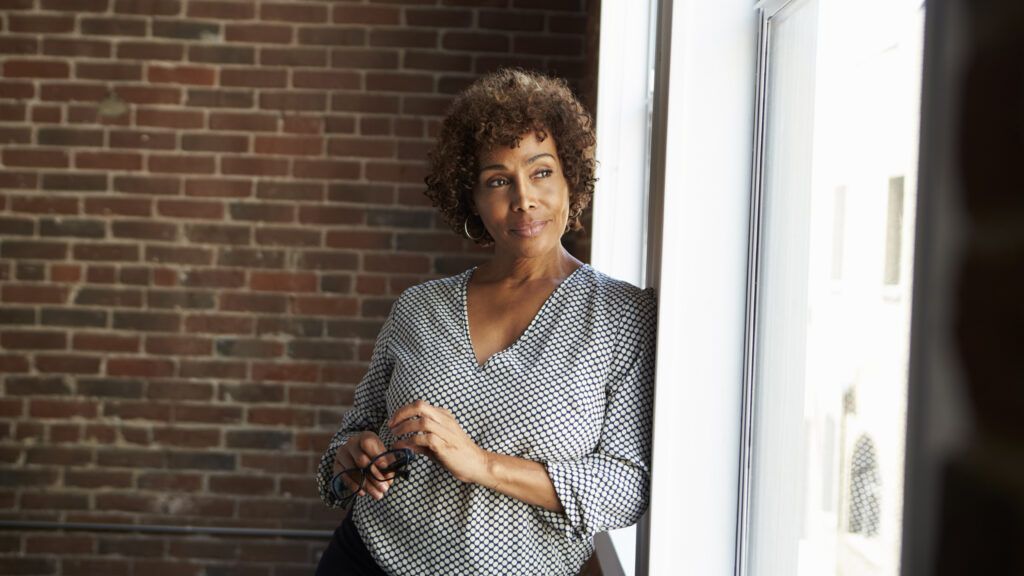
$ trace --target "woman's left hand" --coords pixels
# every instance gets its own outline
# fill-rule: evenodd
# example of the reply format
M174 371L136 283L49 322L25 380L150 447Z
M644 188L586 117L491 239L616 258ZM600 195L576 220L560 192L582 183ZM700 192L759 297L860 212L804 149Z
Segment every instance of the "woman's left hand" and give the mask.
M478 446L464 431L450 411L430 404L423 400L416 400L397 409L388 424L392 432L399 440L393 444L393 448L410 448L415 452L428 455L435 459L451 472L456 479L463 482L476 483L486 475L488 461L487 452Z

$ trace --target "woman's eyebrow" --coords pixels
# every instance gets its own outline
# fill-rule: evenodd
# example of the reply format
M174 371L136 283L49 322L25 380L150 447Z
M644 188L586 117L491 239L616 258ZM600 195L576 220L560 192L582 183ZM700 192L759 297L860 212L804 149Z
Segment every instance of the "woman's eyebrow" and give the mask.
M554 160L554 156L550 153L544 152L531 157L525 161L526 164L531 164L543 157L548 157ZM481 173L485 171L492 170L506 170L508 169L505 165L501 164L492 164L483 167L479 170Z

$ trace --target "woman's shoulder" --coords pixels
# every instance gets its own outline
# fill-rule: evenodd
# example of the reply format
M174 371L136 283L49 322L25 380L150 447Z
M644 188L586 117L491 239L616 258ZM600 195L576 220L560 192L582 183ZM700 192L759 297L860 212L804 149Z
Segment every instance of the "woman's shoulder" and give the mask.
M432 300L447 300L460 294L461 289L465 282L465 277L472 272L472 268L455 275L428 280L406 288L399 296L399 302L422 302Z
M612 277L585 263L580 272L583 272L581 280L587 283L594 294L594 298L610 306L627 309L638 312L644 309L652 308L656 305L655 296L653 288L642 289L626 281Z

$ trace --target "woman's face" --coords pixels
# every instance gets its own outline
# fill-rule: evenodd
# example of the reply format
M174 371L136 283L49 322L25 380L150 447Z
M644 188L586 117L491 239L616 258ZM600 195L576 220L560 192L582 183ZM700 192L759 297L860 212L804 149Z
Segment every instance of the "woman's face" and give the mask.
M522 258L542 256L560 247L560 239L566 228L569 212L569 187L561 168L554 139L550 135L541 142L533 132L522 135L518 148L500 146L481 151L479 157L480 170L473 194L474 207L494 241L496 254Z

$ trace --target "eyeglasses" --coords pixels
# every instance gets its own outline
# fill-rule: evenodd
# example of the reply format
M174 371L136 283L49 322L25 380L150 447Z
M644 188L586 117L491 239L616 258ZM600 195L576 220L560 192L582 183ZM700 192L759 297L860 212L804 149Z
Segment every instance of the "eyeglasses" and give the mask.
M373 458L366 467L345 469L333 476L330 486L334 495L341 503L341 507L347 507L363 489L368 478L378 482L387 482L399 477L407 479L409 475L408 465L415 459L415 454L411 449L403 448L384 452ZM351 490L350 485L356 485L359 489ZM351 484L345 483L346 478Z

